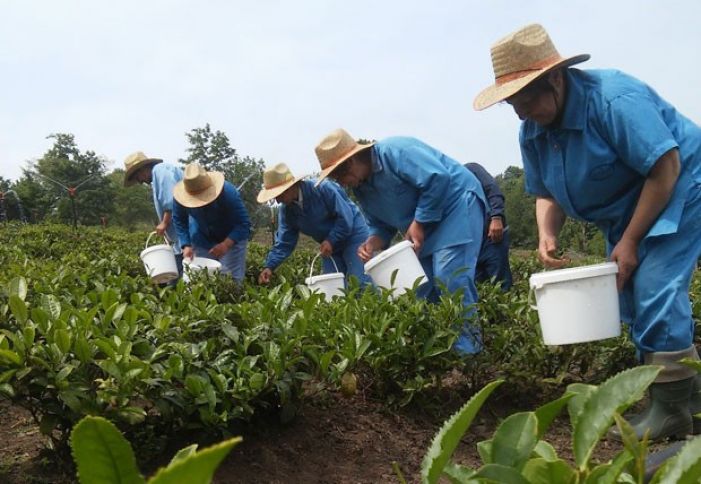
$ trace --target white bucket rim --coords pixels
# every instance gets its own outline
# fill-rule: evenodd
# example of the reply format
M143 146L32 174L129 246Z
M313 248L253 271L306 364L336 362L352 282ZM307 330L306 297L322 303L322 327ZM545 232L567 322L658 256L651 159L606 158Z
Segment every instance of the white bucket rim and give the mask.
M593 277L615 274L618 272L618 266L614 261L590 265L542 272L531 275L529 279L529 284L531 288L538 289L548 284L570 281Z
M407 239L396 244L381 252L377 255L364 264L364 269L367 274L370 271L376 266L390 257L397 253L402 251L407 248L413 248L413 243Z
M172 246L167 244L159 244L161 245L156 245L146 248L145 249L141 251L140 256L142 259L147 255L153 252L159 251L162 250L172 251Z
M317 275L305 278L305 285L311 285L315 284L319 282L345 278L345 274L339 272L337 273L330 273Z

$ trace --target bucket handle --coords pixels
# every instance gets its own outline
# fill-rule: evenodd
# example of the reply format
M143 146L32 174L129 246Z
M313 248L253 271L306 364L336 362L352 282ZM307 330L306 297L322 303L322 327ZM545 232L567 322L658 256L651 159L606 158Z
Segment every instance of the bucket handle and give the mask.
M311 279L313 272L314 265L317 259L317 258L321 256L321 253L317 253L313 259L310 267L310 271L309 278ZM332 255L330 258L336 270L336 272L339 272L335 261Z
M144 248L147 248L150 240L153 235L158 233L155 231L154 231L150 233L146 241L146 243ZM164 238L165 244L170 246L170 244L167 238L164 235Z
M529 286L529 290L527 302L530 309L538 311L537 310L537 305L533 305L533 300L536 288L532 286Z

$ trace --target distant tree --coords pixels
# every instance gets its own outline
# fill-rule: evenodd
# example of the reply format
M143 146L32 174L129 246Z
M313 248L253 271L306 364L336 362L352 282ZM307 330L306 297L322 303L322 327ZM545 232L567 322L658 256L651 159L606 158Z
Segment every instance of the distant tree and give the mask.
M503 173L495 177L505 197L505 211L510 233L512 247L532 249L537 242L537 231L535 217L535 198L525 193L525 178L523 169L515 166L510 166Z
M261 158L257 160L248 156L243 157L239 156L235 148L231 146L228 136L222 131L213 131L208 123L202 128L196 128L185 134L190 146L186 149L188 156L184 159L179 159L181 163L187 164L197 162L208 170L223 172L226 179L239 189L254 226L268 225L269 209L257 203L256 198L262 184L262 176L265 164Z
M57 133L46 137L54 140L53 146L39 159L31 163L23 171L23 175L17 183L16 189L34 219L40 220L49 217L65 223L77 222L83 224L92 225L99 224L103 216L112 215L114 195L111 183L106 177L106 161L98 156L92 151L81 152L78 147L72 134Z
M116 169L107 176L111 184L114 195L114 209L112 217L107 219L107 223L121 226L131 230L138 228L154 227L158 221L153 205L151 188L147 185L136 184L130 187L124 187L123 183L124 175L124 169Z

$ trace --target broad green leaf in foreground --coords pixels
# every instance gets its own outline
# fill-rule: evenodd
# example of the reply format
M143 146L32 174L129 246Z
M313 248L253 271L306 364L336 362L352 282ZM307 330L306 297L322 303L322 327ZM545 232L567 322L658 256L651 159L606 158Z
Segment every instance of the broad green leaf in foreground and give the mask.
M174 459L169 466L160 470L153 478L149 480L149 484L178 484L182 483L205 484L211 482L214 473L221 462L231 450L236 445L243 440L239 437L235 437L222 442L185 457L176 460Z
M685 444L679 453L664 464L655 474L651 482L654 484L695 484L701 481L701 441L701 437L697 437Z
M640 366L622 372L608 379L593 392L589 396L584 402L580 413L574 426L573 437L573 446L575 461L579 469L585 469L589 459L597 443L607 430L613 421L613 415L618 411L622 411L641 398L644 391L655 379L661 368L657 366Z
M129 443L112 423L101 417L88 416L81 420L74 428L71 434L71 446L74 459L77 465L78 479L81 484L93 484L97 483L114 484L139 484L145 482L138 470L133 452Z
M434 438L430 447L422 462L421 473L422 482L432 484L437 482L456 448L461 438L488 397L504 380L498 380L490 383L471 398L462 408L446 421Z

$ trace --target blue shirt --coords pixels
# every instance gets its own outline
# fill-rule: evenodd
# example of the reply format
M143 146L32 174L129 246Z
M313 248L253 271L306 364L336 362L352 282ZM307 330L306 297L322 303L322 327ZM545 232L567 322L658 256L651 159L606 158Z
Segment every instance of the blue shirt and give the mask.
M237 189L229 182L225 181L222 191L216 199L207 205L196 208L186 208L175 200L173 214L177 233L181 246L193 246L208 250L228 237L236 242L247 241L250 235L251 227L247 211Z
M274 270L291 254L297 243L300 232L309 236L319 243L328 240L331 244L335 253L341 253L351 237L364 236L364 241L368 236L368 230L365 220L355 204L351 202L344 190L333 181L325 180L315 189L315 180L301 180L298 185L301 192L302 206L294 202L280 208L278 215L278 229L275 243L268 255L264 266Z
M151 184L153 195L153 200L155 208L159 221L163 219L164 212L173 212L173 188L183 177L183 169L174 165L163 163L158 163L152 167L152 179ZM166 235L173 244L174 253L178 254L182 252L178 239L174 223L171 222L166 230Z
M565 70L567 91L562 119L559 127L542 127L527 119L521 125L520 142L526 177L526 191L537 196L554 198L569 217L594 223L606 234L610 248L620 239L631 218L647 175L658 159L672 148L679 148L681 172L669 203L648 232L647 237L676 232L690 186L701 178L701 129L681 114L647 85L630 76L615 70L579 70L571 68Z
M413 220L423 223L425 235L424 244L420 256L431 255L435 250L468 243L470 238L464 228L474 217L483 218L483 213L475 214L467 210L470 193L476 195L486 209L487 205L483 191L476 177L455 160L417 139L408 137L392 137L380 141L371 147L372 172L369 178L353 190L358 200L368 223L371 235L377 235L388 244L398 230L404 234Z

